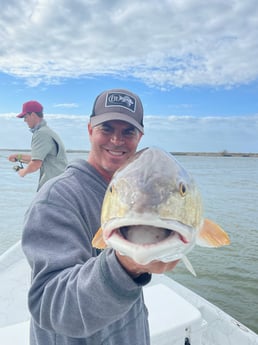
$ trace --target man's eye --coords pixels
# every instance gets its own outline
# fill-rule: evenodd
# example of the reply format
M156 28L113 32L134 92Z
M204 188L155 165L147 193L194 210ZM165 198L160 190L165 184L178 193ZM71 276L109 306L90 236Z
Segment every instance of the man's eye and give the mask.
M131 129L124 132L125 137L126 136L134 136L136 133L137 132L133 129Z
M111 132L111 128L107 127L103 127L105 126L101 127L101 130L106 133L107 133Z
M128 135L134 135L136 132L136 128L129 126L131 127L129 127L125 129L124 128L123 134Z

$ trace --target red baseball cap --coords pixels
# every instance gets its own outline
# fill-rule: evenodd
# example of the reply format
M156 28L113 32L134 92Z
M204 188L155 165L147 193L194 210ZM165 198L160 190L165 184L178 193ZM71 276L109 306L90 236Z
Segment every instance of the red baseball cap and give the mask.
M24 103L22 108L22 112L15 117L22 118L28 113L34 112L36 113L40 112L39 113L43 112L43 107L39 102L35 101L29 101L25 103Z

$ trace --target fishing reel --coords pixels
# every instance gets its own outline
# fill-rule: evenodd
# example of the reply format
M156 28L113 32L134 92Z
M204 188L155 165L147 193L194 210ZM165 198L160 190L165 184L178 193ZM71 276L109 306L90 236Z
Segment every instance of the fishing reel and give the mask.
M14 172L17 172L21 169L25 169L24 168L23 164L21 160L16 159L16 160L18 163L18 165L16 165L12 168L16 171Z

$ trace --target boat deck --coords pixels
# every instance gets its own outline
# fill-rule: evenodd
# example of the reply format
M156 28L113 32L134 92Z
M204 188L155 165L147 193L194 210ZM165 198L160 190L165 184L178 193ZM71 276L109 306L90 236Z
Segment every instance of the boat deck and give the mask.
M256 334L220 309L195 293L175 281L164 275L153 275L151 283L144 288L144 292L145 302L149 311L149 319L152 345L258 345L258 335ZM1 281L5 283L0 284L0 334L1 344L6 345L29 345L29 313L27 307L27 293L30 283L30 270L21 248L20 243L18 243L0 256L0 271Z

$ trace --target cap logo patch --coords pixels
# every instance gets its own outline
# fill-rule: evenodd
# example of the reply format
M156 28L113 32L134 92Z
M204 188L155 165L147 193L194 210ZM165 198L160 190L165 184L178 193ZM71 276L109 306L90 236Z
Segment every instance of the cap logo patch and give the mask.
M136 100L135 98L124 93L115 93L111 92L113 93L108 93L106 100L105 108L106 107L122 107L127 109L132 112L135 112L136 104Z

